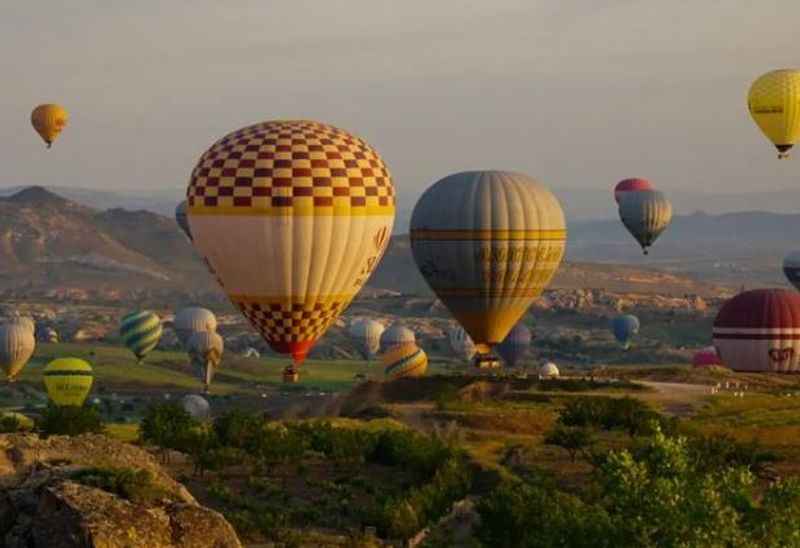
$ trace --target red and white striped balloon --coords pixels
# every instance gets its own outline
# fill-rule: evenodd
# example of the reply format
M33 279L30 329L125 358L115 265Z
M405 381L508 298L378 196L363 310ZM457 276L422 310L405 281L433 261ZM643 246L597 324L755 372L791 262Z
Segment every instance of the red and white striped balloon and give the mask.
M800 373L800 293L783 289L758 289L744 292L727 301L720 310L715 320L713 330L713 342L723 363L733 371Z

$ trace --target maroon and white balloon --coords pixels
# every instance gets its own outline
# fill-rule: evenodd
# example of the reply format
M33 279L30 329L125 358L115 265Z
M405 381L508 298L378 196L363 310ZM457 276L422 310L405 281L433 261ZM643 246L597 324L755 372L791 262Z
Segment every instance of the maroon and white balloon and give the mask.
M800 293L783 289L760 289L743 292L726 302L719 311L713 326L713 342L723 363L733 371L795 373L800 371Z

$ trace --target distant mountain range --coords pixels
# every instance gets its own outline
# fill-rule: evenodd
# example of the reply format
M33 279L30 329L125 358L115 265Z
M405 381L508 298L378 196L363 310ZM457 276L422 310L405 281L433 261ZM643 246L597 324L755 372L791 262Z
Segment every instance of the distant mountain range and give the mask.
M136 210L92 208L40 187L30 187L0 199L0 288L69 286L86 287L185 289L214 292L216 287L197 254L175 224L171 209L166 217L142 208ZM555 287L592 288L639 291L659 291L668 286L676 292L701 292L702 285L754 286L784 284L779 263L786 251L800 246L800 214L743 212L718 215L699 214L676 216L667 232L656 243L646 258L618 220L570 222L567 258L554 283ZM413 263L407 234L393 237L389 250L370 281L370 287L419 294L430 293ZM115 198L112 192L95 196L81 192L83 202L105 203Z

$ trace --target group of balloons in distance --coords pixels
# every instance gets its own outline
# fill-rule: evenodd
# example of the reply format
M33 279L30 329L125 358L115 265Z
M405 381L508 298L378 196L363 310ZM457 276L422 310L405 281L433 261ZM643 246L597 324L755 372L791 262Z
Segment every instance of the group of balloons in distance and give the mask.
M185 202L176 209L177 220L229 298L275 351L292 356L284 375L295 376L314 342L322 336L364 285L387 249L395 219L395 192L389 171L378 153L363 140L343 130L313 121L265 121L231 132L212 145L201 157L191 173ZM413 210L410 227L411 251L421 274L473 342L476 365L494 360L492 349L499 346L552 279L564 255L566 227L561 204L545 186L525 174L504 171L472 171L450 174L426 189ZM747 104L754 120L784 158L800 136L800 71L776 70L759 77L751 87ZM671 206L664 196L643 179L629 179L615 189L621 220L646 252L671 219ZM55 104L37 106L32 115L33 126L49 147L67 123L67 111ZM423 371L427 360L417 346L401 345L386 351L401 370ZM125 342L141 353L152 343L154 325L144 315L128 319L135 328ZM620 333L631 329L630 320L620 321ZM728 340L742 340L719 331ZM800 355L795 353L792 366L797 366ZM719 347L715 324L715 346Z

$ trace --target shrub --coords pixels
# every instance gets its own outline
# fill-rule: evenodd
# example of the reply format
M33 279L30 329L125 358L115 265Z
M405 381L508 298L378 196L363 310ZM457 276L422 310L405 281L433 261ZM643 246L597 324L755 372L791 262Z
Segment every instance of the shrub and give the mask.
M630 397L617 398L605 397L582 397L570 400L560 413L558 421L564 426L581 427L596 427L605 430L613 430L618 429L625 430L630 436L652 434L654 425L658 425L662 429L674 430L674 424L641 401Z
M45 436L60 435L75 436L86 433L101 433L104 429L104 424L101 416L96 407L90 406L68 406L60 407L50 403L37 423L37 427Z
M580 453L585 455L587 450L589 450L596 441L592 433L588 428L582 427L569 427L561 425L556 425L551 431L546 434L544 441L546 444L558 446L566 450L569 454L572 462L575 462L578 454Z
M200 423L180 406L174 403L165 403L149 407L140 425L140 435L142 440L154 444L162 449L162 458L167 459L166 449L172 449L189 452L193 442L196 442L196 431L200 429Z
M148 470L124 468L89 468L75 473L71 476L73 480L84 485L95 487L114 494L132 502L146 504L169 496L168 492L154 483L152 474Z

